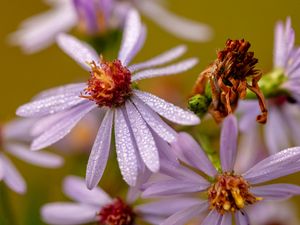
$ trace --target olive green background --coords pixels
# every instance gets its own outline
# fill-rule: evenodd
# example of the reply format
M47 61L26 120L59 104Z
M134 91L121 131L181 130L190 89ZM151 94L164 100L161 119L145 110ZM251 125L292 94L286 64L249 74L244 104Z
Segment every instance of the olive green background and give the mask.
M151 21L143 18L148 27L148 37L144 48L134 61L141 61L155 55L176 45L184 43L188 45L189 49L186 56L196 56L200 58L200 62L197 67L184 74L172 77L152 79L142 83L143 88L151 91L178 104L184 105L192 85L198 74L210 62L215 58L216 51L224 46L224 42L229 38L235 39L244 38L252 44L251 48L259 60L258 67L265 71L272 69L273 32L276 21L283 20L290 15L296 32L296 43L300 43L300 4L299 0L271 1L254 0L250 1L231 1L169 0L169 9L180 15L209 24L214 30L214 38L208 43L192 43L174 37L157 26ZM6 1L2 0L0 10L0 70L1 76L0 100L1 104L0 113L0 120L4 122L14 117L15 109L21 104L27 101L36 93L47 88L87 78L88 74L55 46L32 55L23 54L19 48L10 46L7 41L8 34L16 30L21 21L35 14L47 10L47 6L41 0L14 0ZM12 211L15 221L13 225L32 225L43 224L39 218L39 207L46 202L64 200L61 190L61 182L65 174L75 174L84 176L84 171L87 160L87 155L78 155L74 156L66 156L66 164L64 168L56 170L48 170L29 165L17 160L13 160L27 181L28 185L27 195L23 196L18 195L6 189L4 185L0 184L1 190L9 194L8 199L13 207ZM118 171L113 165L111 170L106 170L106 174L101 184L111 193L125 192L124 188L112 181L121 178ZM284 179L300 184L300 174ZM294 200L300 202L300 198L295 196ZM5 216L0 210L0 218ZM116 174L113 180L111 174ZM111 164L116 165L113 159Z

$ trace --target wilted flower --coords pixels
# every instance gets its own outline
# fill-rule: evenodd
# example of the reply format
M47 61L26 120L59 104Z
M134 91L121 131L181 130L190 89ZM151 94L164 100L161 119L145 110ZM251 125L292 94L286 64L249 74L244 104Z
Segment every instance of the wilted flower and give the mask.
M192 97L189 103L191 109L198 114L208 111L217 122L221 122L225 117L234 112L237 107L239 100L246 98L247 90L248 89L255 93L258 99L262 114L257 117L257 121L261 123L265 123L267 119L267 111L263 94L258 86L258 82L262 75L260 71L254 68L258 60L254 57L254 53L248 51L250 47L250 43L244 40L232 40L228 39L226 43L225 49L218 52L217 59L200 74L194 88L194 97Z
M141 196L145 197L181 195L195 193L204 194L203 197L207 195L207 200L202 200L202 202L177 212L166 220L162 225L181 225L188 221L192 218L202 213L209 211L209 213L201 224L229 225L233 224L232 217L234 215L236 224L250 224L247 212L247 206L268 200L279 200L286 199L294 195L300 194L300 186L282 183L283 184L271 184L259 185L259 184L300 171L300 147L286 149L259 162L242 174L237 173L234 168L237 151L237 142L238 132L236 119L231 115L226 118L223 123L223 127L221 132L220 151L221 168L217 171L200 147L187 133L180 133L177 141L173 145L174 149L177 153L179 159L189 166L180 176L175 174L165 179L145 185L146 189ZM189 167L193 167L204 173L208 178L206 179Z
M124 1L120 0L48 0L47 2L53 9L28 19L21 24L20 29L10 36L13 44L20 45L24 51L30 53L38 51L47 47L54 42L57 35L62 32L66 32L75 27L88 36L95 36L103 34L109 30L113 30L122 27L124 23L124 19L132 7L136 8L163 28L179 37L194 41L206 41L211 38L212 32L209 26L180 17L169 12L158 1L148 0L128 0Z
M281 21L276 25L275 30L274 61L274 69L271 73L264 76L260 83L263 91L268 99L267 103L269 111L269 120L264 128L264 139L269 152L274 153L288 146L296 145L300 145L300 125L299 110L300 94L299 90L300 74L300 48L294 46L295 34L291 26L291 20L288 18L285 25ZM251 126L253 115L258 109L253 101L244 101L239 108L239 110L242 114L241 123L241 129L248 132L250 128L258 130L257 126Z
M63 50L90 72L91 76L87 83L72 84L47 91L39 95L36 100L20 107L17 111L18 115L26 117L39 117L52 116L45 119L43 124L40 128L43 133L34 140L31 147L34 150L45 148L61 139L89 112L94 109L99 108L106 112L95 141L89 160L87 170L87 185L89 189L95 187L101 178L107 162L111 143L111 135L114 122L114 128L116 143L117 156L122 175L126 182L131 185L135 185L138 172L138 158L140 157L147 167L153 172L157 172L159 168L159 160L157 148L153 138L153 131L169 143L175 139L176 133L156 114L158 114L175 123L186 125L194 125L201 121L192 113L175 106L154 95L136 89L136 82L143 79L154 77L179 73L185 71L194 66L197 62L196 58L189 59L166 67L146 69L172 61L182 55L185 51L185 47L180 46L162 54L148 61L130 66L128 64L142 46L145 38L145 28L141 25L138 13L134 10L129 14L118 59L110 62L98 57L94 50L87 45L70 36L62 34L58 39L58 43Z
M134 203L136 199L131 199L127 197L127 201L119 197L115 198L111 198L107 193L100 188L97 187L91 191L87 189L84 181L80 178L72 176L68 176L64 181L63 189L65 194L77 203L60 202L47 204L42 207L41 212L44 222L56 225L68 225L83 224L95 222L105 225L131 225L138 224L138 221L144 220L153 224L159 224L170 215L178 210L195 204L196 200L191 198L178 197L174 199L166 199L138 205ZM182 204L177 204L179 202Z
M28 130L33 126L33 121L29 119L24 119L22 120L16 120L6 124L1 128L0 135L0 180L3 180L6 185L10 188L16 192L21 194L26 192L26 184L23 178L15 167L6 155L8 153L28 163L42 167L49 168L57 168L63 164L63 159L56 155L50 153L42 152L34 152L30 151L28 144L31 138L28 134Z

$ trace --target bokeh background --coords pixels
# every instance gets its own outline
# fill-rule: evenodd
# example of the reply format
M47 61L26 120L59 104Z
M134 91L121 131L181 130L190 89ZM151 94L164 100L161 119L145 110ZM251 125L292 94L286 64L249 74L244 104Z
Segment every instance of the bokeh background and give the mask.
M187 56L196 56L200 58L200 62L197 67L184 74L166 78L151 79L141 84L143 88L151 91L173 102L184 106L194 81L201 70L205 68L215 57L216 51L222 48L227 38L236 39L244 38L252 44L251 48L259 60L258 67L265 71L272 69L273 32L276 21L283 20L291 15L293 26L296 32L296 43L300 43L300 7L299 0L285 0L263 1L259 0L245 1L234 0L228 1L168 0L168 8L175 13L210 25L214 30L214 38L208 43L197 43L187 42L176 38L145 18L144 22L148 25L148 37L144 48L136 58L135 62L146 59L179 44L185 43L189 48ZM5 122L13 118L17 107L27 101L35 94L44 89L88 78L88 74L83 70L67 56L59 50L56 45L33 55L25 55L19 48L10 46L7 39L8 35L16 29L21 21L33 15L48 9L46 5L40 0L14 0L6 1L2 0L0 10L0 54L1 76L0 100L1 104L0 113L0 121ZM39 209L42 204L52 201L61 201L66 199L61 192L61 184L63 177L67 174L74 174L84 176L87 159L87 154L72 154L60 153L67 159L64 168L53 170L43 169L26 164L13 158L16 165L26 179L28 186L28 193L22 197L8 190L4 185L0 182L1 192L8 192L8 199L12 207L11 212L14 216L14 225L38 225L43 224L40 219ZM123 195L126 191L125 186L121 181L119 172L115 165L115 158L113 155L100 185L111 194ZM300 185L300 174L284 179ZM0 209L0 225L5 215ZM300 197L295 197L293 201L300 203ZM297 212L300 216L300 206ZM4 200L0 194L0 201Z

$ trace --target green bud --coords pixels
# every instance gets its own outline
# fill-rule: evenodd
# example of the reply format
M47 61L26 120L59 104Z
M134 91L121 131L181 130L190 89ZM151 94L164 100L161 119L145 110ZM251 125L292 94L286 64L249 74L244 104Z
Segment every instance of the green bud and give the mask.
M210 105L211 101L212 101L210 97L198 94L190 98L188 104L188 108L193 112L200 117L202 117L207 113L209 105Z

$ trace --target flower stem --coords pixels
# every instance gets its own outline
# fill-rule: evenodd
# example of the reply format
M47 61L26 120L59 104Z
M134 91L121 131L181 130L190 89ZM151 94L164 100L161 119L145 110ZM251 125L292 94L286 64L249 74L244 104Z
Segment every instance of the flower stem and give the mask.
M0 224L7 225L15 225L17 224L15 220L14 221L14 217L9 199L8 193L6 187L5 187L3 182L1 182L0 185Z

